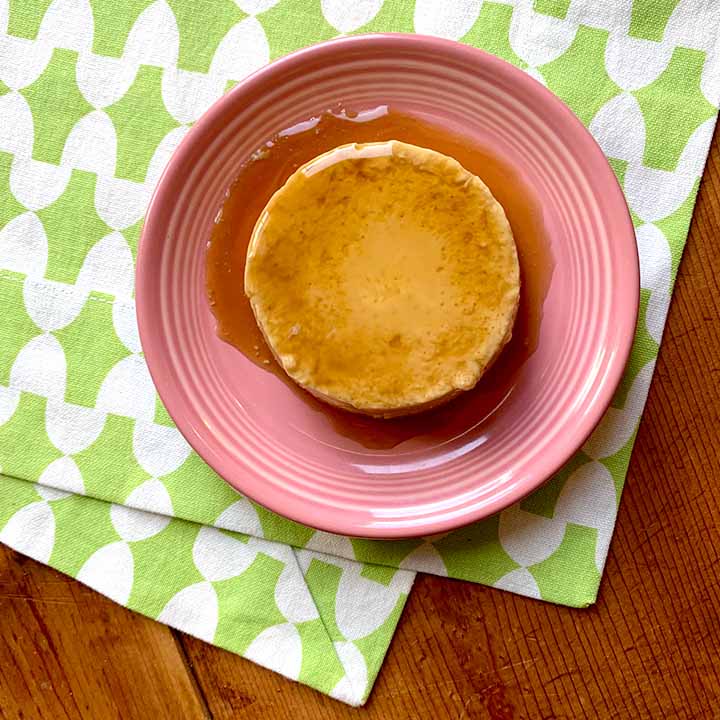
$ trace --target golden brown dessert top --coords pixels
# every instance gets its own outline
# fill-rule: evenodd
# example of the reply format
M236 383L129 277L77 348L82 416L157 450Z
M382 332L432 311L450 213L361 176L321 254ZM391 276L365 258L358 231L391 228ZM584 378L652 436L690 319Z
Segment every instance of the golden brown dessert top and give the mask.
M361 412L389 416L422 410L473 386L509 339L519 299L519 268L512 232L503 211L482 181L454 160L438 152L395 141L338 147L301 167L271 199L255 227L248 251L244 286L259 325L282 367L294 380L326 401Z

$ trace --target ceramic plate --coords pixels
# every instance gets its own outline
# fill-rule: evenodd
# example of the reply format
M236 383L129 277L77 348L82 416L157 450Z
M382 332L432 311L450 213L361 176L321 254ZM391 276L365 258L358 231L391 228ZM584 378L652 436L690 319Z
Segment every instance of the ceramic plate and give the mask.
M162 399L177 426L196 451L234 488L281 515L326 531L369 537L399 537L439 533L493 514L538 488L581 446L606 409L620 379L632 343L638 307L639 269L633 229L621 191L599 147L571 111L541 84L505 62L476 49L440 39L408 35L375 35L341 38L294 53L256 72L212 106L186 136L170 161L155 192L144 227L138 257L137 312L144 354ZM520 177L540 207L554 266L542 307L536 347L520 369L504 402L490 415L446 432L451 404L421 432L402 434L393 442L367 442L346 431L321 407L217 337L205 290L205 253L211 230L226 191L249 155L277 132L340 103L362 108L387 104L459 132L491 151Z

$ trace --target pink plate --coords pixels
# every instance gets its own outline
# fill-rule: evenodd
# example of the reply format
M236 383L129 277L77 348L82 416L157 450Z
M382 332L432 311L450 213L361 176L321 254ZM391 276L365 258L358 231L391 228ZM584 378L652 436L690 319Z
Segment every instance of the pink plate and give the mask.
M618 384L631 347L638 307L639 269L633 229L621 190L599 147L569 109L538 82L500 59L454 42L413 35L376 35L342 38L296 52L255 73L213 105L187 135L171 159L154 194L143 232L138 259L137 310L142 344L153 379L172 418L194 449L234 488L281 515L326 531L368 537L404 537L442 532L495 513L542 485L582 444L604 413ZM444 127L455 128L508 163L537 196L556 265L545 301L537 349L523 366L510 396L490 418L443 442L421 437L386 450L370 450L336 432L326 414L306 402L280 379L249 361L242 353L217 338L205 291L205 251L211 228L226 191L244 160L275 133L338 104L370 108L383 104L408 109Z

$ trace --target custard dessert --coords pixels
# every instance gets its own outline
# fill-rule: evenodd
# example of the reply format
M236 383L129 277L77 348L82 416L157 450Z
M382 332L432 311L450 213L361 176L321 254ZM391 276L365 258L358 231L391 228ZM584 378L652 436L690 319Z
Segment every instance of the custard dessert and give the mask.
M474 387L510 339L519 301L520 283L518 259L512 232L503 210L484 183L455 160L432 150L392 140L385 142L343 145L323 154L300 167L272 197L256 223L249 245L245 270L245 289L260 330L281 367L294 381L320 399L349 411L387 418L416 413L434 407Z

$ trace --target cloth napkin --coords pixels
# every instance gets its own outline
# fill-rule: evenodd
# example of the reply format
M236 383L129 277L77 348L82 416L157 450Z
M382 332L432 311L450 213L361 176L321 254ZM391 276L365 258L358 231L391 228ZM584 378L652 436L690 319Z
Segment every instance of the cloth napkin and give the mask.
M717 36L720 7L714 0L234 0L0 0L0 473L0 541L73 576L128 607L228 649L353 705L366 701L417 571L446 575L576 607L591 605L596 596L634 439L654 367L671 293L715 121L720 87ZM143 360L134 317L134 261L143 214L163 166L191 124L220 95L253 70L294 49L348 32L413 31L448 37L483 48L519 66L559 95L589 128L610 160L631 207L641 259L642 299L635 345L622 383L601 425L566 467L531 497L484 522L432 538L382 542L327 535L285 520L233 492L190 449L159 402Z

